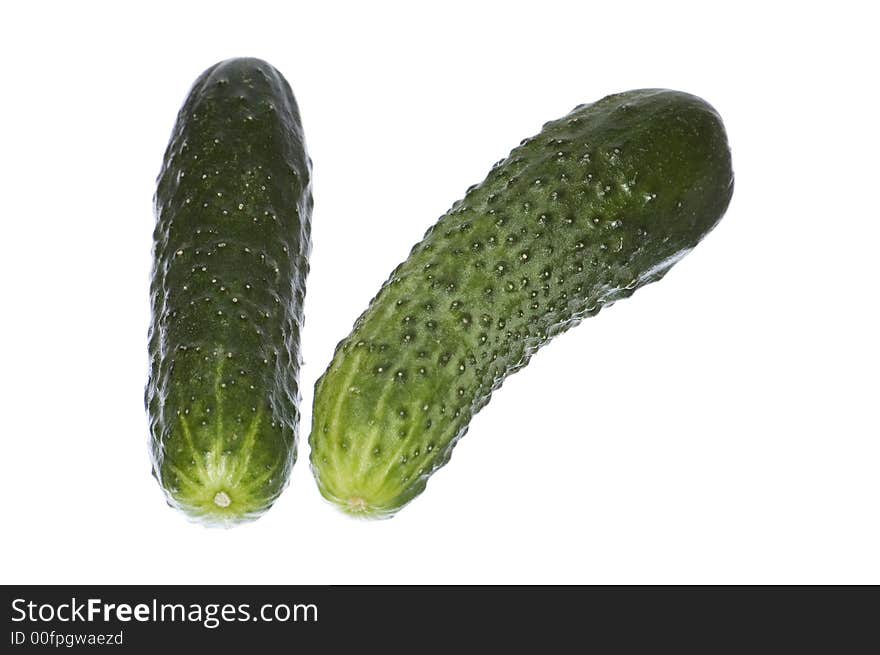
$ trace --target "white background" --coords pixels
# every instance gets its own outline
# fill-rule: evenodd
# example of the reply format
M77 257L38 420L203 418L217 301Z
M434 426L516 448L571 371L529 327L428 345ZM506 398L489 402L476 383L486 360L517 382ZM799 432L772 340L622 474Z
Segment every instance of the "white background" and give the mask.
M870 3L763 3L753 11L737 3L456 3L266 3L182 3L6 3L1 15L0 158L2 406L0 583L880 583L880 447L878 425L878 168L876 20L861 9ZM524 137L583 102L646 85L675 88L701 95L719 110L728 128L736 174L735 198L719 227L663 280L554 341L499 391L423 495L390 521L364 522L348 518L320 499L307 464L313 383L383 280L430 224ZM260 56L284 72L298 97L314 168L313 254L307 294L300 457L287 492L259 522L226 531L195 526L166 506L148 464L144 393L153 187L177 111L196 75L219 59Z

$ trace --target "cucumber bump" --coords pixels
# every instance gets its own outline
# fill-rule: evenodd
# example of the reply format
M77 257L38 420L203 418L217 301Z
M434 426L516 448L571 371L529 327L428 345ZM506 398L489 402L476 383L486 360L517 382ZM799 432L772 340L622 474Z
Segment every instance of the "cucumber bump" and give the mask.
M547 124L539 134L522 142L438 221L395 270L337 349L330 365L316 385L311 436L311 465L322 495L348 513L368 517L389 517L423 491L430 476L448 461L455 444L466 432L470 421L508 376L524 367L533 353L555 336L662 276L713 228L726 211L734 188L730 154L723 123L713 108L696 96L660 88L614 94Z
M241 58L224 61L209 68L196 80L178 116L159 177L155 199L154 261L151 288L152 320L149 333L150 372L145 397L150 426L153 472L171 505L204 524L229 525L256 518L271 505L285 487L295 457L299 410L299 348L310 243L311 163L306 150L298 107L287 82L277 70L262 60Z

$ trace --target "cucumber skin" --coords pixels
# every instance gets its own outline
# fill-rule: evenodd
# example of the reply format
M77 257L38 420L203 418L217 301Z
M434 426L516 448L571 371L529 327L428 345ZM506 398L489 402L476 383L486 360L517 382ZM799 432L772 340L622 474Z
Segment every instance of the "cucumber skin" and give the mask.
M352 515L388 518L424 490L429 476L448 461L455 443L465 434L469 423L507 376L524 367L533 353L551 338L663 275L710 231L725 213L734 189L730 155L723 123L712 107L693 95L661 89L645 89L609 96L546 125L540 134L524 141L445 214L388 279L347 338L338 345L331 364L316 385L311 442L311 466L322 495Z
M296 454L299 407L300 334L310 245L311 169L297 105L286 79L268 63L257 59L231 59L212 66L197 79L179 113L159 177L155 200L154 262L151 286L152 320L149 333L150 373L145 395L150 427L153 472L171 504L203 524L227 526L256 518L272 504L286 485Z

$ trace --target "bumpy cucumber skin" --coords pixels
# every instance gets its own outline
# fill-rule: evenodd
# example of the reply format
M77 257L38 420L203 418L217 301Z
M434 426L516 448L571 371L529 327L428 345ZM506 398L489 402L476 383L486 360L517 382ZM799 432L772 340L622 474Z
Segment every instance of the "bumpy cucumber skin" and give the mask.
M349 513L372 517L389 517L424 490L429 476L448 461L455 443L465 434L470 420L508 376L527 364L531 355L553 337L661 276L715 226L728 207L734 186L730 155L723 123L713 108L696 96L657 88L616 94L572 111L517 147L445 214L394 272L339 346L327 371L317 383L311 437L311 465L322 495Z
M145 395L150 427L153 472L170 503L201 523L227 526L256 518L273 503L286 485L296 455L299 392L298 383L300 334L310 245L311 171L298 108L288 83L276 69L259 59L231 59L212 66L197 79L179 113L159 178L155 200L154 265L151 287L152 321L149 333L150 373Z

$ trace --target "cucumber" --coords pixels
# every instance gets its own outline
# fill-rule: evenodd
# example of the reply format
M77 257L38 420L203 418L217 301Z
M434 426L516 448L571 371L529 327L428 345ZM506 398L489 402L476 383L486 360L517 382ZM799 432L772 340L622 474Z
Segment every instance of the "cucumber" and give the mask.
M202 524L227 526L256 518L274 502L284 488L295 459L299 413L300 336L310 243L311 163L306 150L298 107L288 83L277 70L262 60L241 58L224 61L209 68L197 79L179 113L158 180L155 202L154 262L151 285L152 320L149 333L150 372L145 395L151 435L152 469L170 504Z
M669 90L647 88L609 96L547 124L537 136L525 140L430 228L405 261L395 269L347 337L337 347L331 364L316 385L311 436L311 465L322 495L345 511L365 517L389 517L423 491L431 474L447 462L456 442L466 433L470 421L507 377L525 366L534 352L558 334L663 275L716 225L730 202L734 180L723 122L713 108L696 96Z

